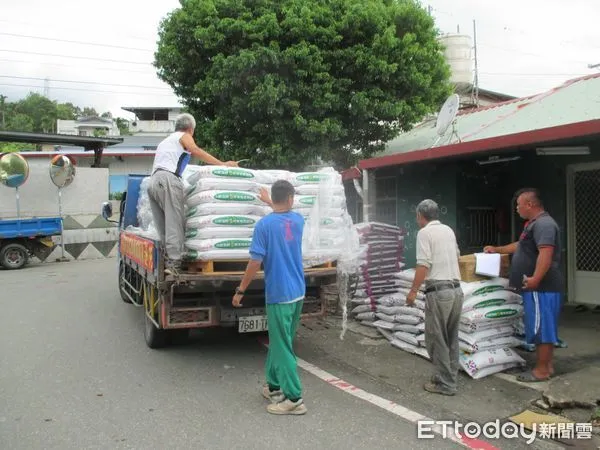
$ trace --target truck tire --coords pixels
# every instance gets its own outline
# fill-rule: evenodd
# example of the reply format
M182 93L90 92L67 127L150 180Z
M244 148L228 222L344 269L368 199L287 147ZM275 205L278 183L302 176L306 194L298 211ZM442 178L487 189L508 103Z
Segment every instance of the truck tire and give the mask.
M164 348L167 344L168 340L167 330L159 330L149 318L147 314L144 311L144 318L145 324L144 331L144 335L147 346L152 349Z
M28 261L28 255L29 253L26 247L20 244L16 243L9 243L3 247L0 251L0 263L5 269L12 270L20 269L26 265Z

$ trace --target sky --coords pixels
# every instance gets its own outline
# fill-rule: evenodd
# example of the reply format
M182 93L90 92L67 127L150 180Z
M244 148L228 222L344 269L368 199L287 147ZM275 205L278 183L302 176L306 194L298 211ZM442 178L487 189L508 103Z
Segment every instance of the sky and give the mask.
M31 91L48 94L51 99L95 108L99 113L109 111L115 116L133 118L131 114L121 110L121 106L176 106L180 104L168 85L158 79L152 63L160 20L179 5L178 0L105 0L88 7L80 0L0 0L2 13L0 17L0 93L8 96L9 101L19 100ZM473 19L476 23L479 88L517 96L526 96L546 91L570 79L600 71L588 68L588 64L600 64L600 30L597 26L597 19L600 15L600 0L505 0L501 2L487 0L421 0L424 7L430 6L438 28L445 33L458 33L473 36Z

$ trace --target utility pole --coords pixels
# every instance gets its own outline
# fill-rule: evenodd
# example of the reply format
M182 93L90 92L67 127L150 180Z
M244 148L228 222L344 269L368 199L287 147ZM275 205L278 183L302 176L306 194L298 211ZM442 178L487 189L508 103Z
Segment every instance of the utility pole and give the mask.
M50 88L49 83L50 81L48 77L46 77L44 81L44 88L43 95L47 98L49 98L50 92Z
M6 128L5 119L5 101L7 98L7 96L3 95L0 94L0 110L2 114L2 129L4 129Z
M479 102L478 71L478 66L477 45L477 41L476 22L473 18L473 26L474 48L474 72L475 70L474 77L474 96L475 104L476 108L479 107Z

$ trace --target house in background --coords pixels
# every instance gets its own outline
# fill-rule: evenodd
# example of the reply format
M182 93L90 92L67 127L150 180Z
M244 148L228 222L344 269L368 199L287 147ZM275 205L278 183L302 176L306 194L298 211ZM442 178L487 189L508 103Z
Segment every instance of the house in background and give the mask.
M98 117L82 117L75 120L57 120L57 134L73 135L93 137L98 135L107 136L120 136L120 131L115 121L111 119Z
M175 119L182 111L182 107L135 107L125 106L120 109L133 113L135 117L129 124L129 130L133 135L140 136L165 136L174 131L175 127Z
M380 221L404 227L409 233L405 241L407 266L414 265L416 228L415 215L416 205L425 198L431 198L439 202L443 221L455 229L462 253L480 252L485 245L503 245L518 239L523 223L515 210L515 192L521 187L535 187L541 190L547 209L559 224L563 245L562 261L567 281L569 302L600 305L600 248L598 234L600 227L600 102L600 73L571 80L546 92L485 107L458 111L454 126L450 126L438 141L435 119L429 120L389 142L384 152L359 162L358 166L344 173L348 195L349 207L355 221ZM353 184L362 178L363 194L367 200L362 206Z

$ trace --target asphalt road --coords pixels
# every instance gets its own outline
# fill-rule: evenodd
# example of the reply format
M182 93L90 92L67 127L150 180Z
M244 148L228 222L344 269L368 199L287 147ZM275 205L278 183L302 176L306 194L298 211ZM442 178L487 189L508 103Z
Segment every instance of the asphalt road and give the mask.
M402 448L423 449L459 447L447 441L416 440L416 426L335 388L310 374L302 372L308 415L299 417L270 416L266 411L266 401L260 396L265 349L251 336L225 332L197 334L189 345L159 350L149 350L143 341L142 311L122 302L117 292L115 259L66 263L46 263L16 271L0 271L0 399L0 449L167 449L274 448L305 449ZM360 385L361 375L357 371L355 384Z

